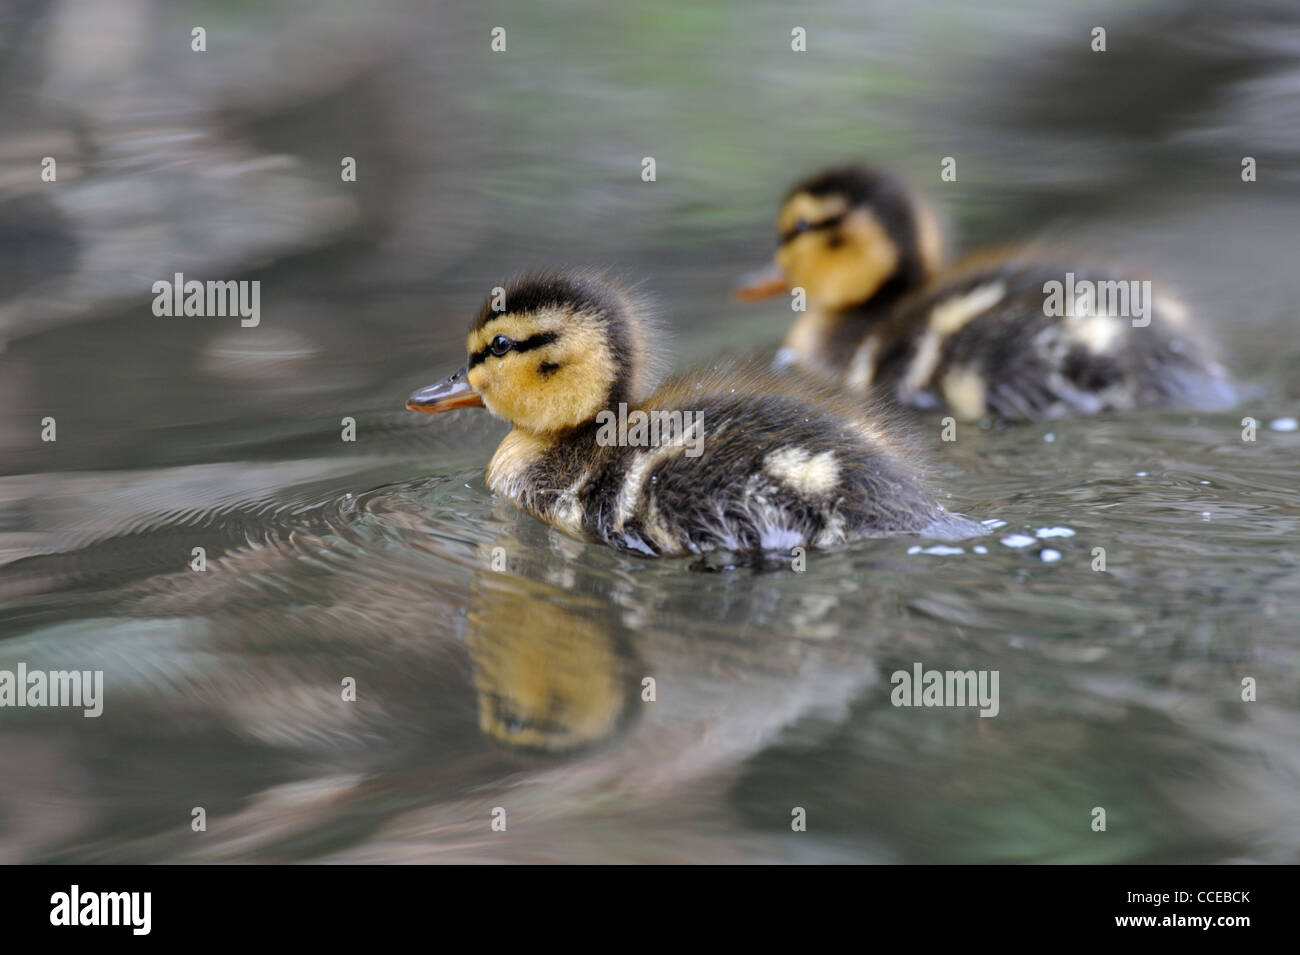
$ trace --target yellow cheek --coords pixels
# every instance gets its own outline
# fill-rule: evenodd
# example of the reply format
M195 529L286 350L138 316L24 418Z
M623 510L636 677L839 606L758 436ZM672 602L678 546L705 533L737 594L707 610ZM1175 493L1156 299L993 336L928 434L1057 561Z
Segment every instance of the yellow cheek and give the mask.
M539 377L534 370L535 366L532 358L514 355L509 355L497 361L490 359L485 365L497 365L492 376L493 398L517 413L534 405L539 392Z
M831 251L826 247L825 234L810 232L802 235L783 245L777 255L777 261L793 284L802 284L795 280L802 279L815 283L827 266Z
M838 245L830 242L831 234L814 232L803 235L788 243L778 254L778 262L786 272L792 286L804 287L811 300L826 308L838 309L867 301L897 269L899 261L898 248L881 224L869 212L859 211L851 214L834 234L839 240Z
M786 243L779 248L775 256L775 263L785 274L789 278L793 278L798 269L799 261L794 248L795 243Z
M842 245L833 249L827 242L828 234L814 232L800 236L783 246L777 257L778 264L785 274L791 286L803 288L814 303L832 308L839 308L846 287L863 267L861 261L855 261L854 250Z
M520 413L521 391L520 385L516 380L518 373L518 357L509 355L503 358L490 357L470 371L468 377L469 384L483 399L488 408L494 413L511 421L516 421Z
M470 384L482 397L489 410L519 427L534 433L554 432L579 424L593 417L603 404L604 392L593 386L606 366L611 365L606 348L585 356L560 359L561 369L549 375L542 375L538 370L540 364L549 359L543 353L529 352L526 356L510 354L501 359L492 358L476 367L469 375Z

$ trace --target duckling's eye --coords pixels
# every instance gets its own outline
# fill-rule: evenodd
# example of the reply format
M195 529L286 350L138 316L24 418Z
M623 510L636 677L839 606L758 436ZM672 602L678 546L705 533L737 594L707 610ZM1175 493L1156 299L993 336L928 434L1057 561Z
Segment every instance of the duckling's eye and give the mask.
M498 335L492 339L489 346L491 353L495 356L499 357L503 356L511 350L515 344L513 340L503 335Z
M799 236L811 230L816 227L807 219L801 217L792 224L789 229L782 233L779 238L780 244L784 244L794 240Z

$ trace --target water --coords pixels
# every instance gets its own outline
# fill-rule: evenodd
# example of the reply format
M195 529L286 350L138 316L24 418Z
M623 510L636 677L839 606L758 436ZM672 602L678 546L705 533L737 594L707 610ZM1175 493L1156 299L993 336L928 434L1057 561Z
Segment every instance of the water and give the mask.
M1300 538L1300 433L1268 427L1296 414L1294 183L1277 173L1252 191L1196 136L1153 144L1131 114L1088 136L1096 163L1052 165L1069 134L1035 108L1034 60L1002 70L1006 93L953 128L965 172L959 190L935 196L969 243L1035 233L1149 263L1183 288L1255 395L1231 414L1164 412L997 428L963 426L945 443L936 414L911 416L947 506L999 526L953 553L907 537L808 555L807 566L707 573L680 561L646 561L566 538L490 497L481 473L505 427L474 410L431 419L401 411L404 396L462 361L462 329L483 291L520 266L608 261L646 280L672 329L678 366L779 339L786 314L727 303L729 281L768 252L771 210L784 183L822 161L860 152L923 171L952 109L951 77L981 76L979 51L1016 42L1009 24L981 22L975 34L904 17L837 18L833 56L807 65L730 48L666 78L657 52L628 53L627 23L536 24L556 62L532 51L494 73L451 37L478 37L478 23L444 12L435 28L380 5L393 65L330 84L304 63L220 69L169 105L168 122L209 123L195 102L233 103L222 140L253 156L284 150L304 164L247 173L292 214L256 229L261 202L230 212L231 231L191 229L163 206L131 242L95 245L124 212L61 192L62 219L25 204L22 221L43 223L5 287L0 364L0 669L103 669L105 711L0 709L0 859L7 861L619 861L1144 862L1295 861L1298 853ZM150 233L191 236L183 267L196 276L262 279L263 324L152 317L146 288L174 267ZM891 705L891 675L914 667L999 672L999 713ZM745 79L773 82L792 103L798 90L863 96L905 143L811 108L790 119L805 141L758 125ZM636 26L704 53L730 18L672 6ZM374 124L382 126L348 206L315 175ZM1062 8L1016 23L1052 51L1075 26ZM130 127L101 133L146 166L177 158ZM134 178L107 159L73 182L111 195ZM993 117L1015 117L1058 149L988 133ZM661 159L661 183L635 179L648 148L690 160ZM538 75L589 106L589 116L554 104ZM257 65L256 12L232 13ZM641 104L652 147L631 133L627 104ZM761 6L739 34L757 38L778 9ZM255 109L242 83L281 79ZM918 68L939 48L956 58L940 74ZM1165 37L1160 7L1132 28ZM565 162L546 159L568 134L581 140ZM376 56L360 40L337 53L342 62ZM38 440L45 415L57 418L58 441ZM355 26L338 10L314 28ZM355 418L358 440L341 441L342 417ZM1259 420L1256 441L1242 440L1246 415ZM1257 681L1257 700L1242 702L1243 678ZM1164 148L1185 159L1163 177ZM512 100L533 70L528 103Z

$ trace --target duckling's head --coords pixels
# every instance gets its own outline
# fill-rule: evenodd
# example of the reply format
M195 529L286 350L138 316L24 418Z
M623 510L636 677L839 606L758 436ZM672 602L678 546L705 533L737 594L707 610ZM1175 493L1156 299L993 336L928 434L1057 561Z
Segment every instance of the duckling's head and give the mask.
M530 273L494 290L473 319L467 340L468 364L443 382L413 393L405 405L412 410L433 413L480 405L522 430L539 435L555 434L591 422L601 410L639 401L651 389L654 363L649 345L652 329L642 306L628 290L591 272Z
M749 280L737 290L737 297L750 301L796 287L804 288L811 304L832 311L864 304L879 296L907 291L924 283L943 264L942 234L929 207L903 179L867 166L846 166L825 170L794 186L783 201L778 218L778 247L773 268Z

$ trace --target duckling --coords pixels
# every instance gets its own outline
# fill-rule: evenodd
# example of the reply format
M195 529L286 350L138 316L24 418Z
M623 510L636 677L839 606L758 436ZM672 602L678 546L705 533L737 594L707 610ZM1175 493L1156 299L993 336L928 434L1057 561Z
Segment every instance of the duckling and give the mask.
M924 409L943 409L961 418L1045 419L1154 405L1216 409L1233 405L1236 394L1226 372L1194 334L1184 304L1162 288L1093 266L1041 257L1026 249L974 256L943 273L943 234L929 205L901 178L867 166L828 169L792 187L780 209L775 267L736 291L739 298L752 300L797 287L805 290L808 308L793 325L777 357L777 366L795 364L830 376L851 393L878 390L898 404Z
M789 551L796 546L830 547L863 538L904 533L943 537L972 536L979 526L944 509L924 481L895 428L860 406L743 364L720 365L681 376L653 390L659 334L631 291L592 272L528 274L501 288L505 295L487 299L470 324L467 364L444 381L411 394L405 407L430 414L479 405L513 425L486 468L489 488L524 511L574 537L599 540L619 550L644 556Z

